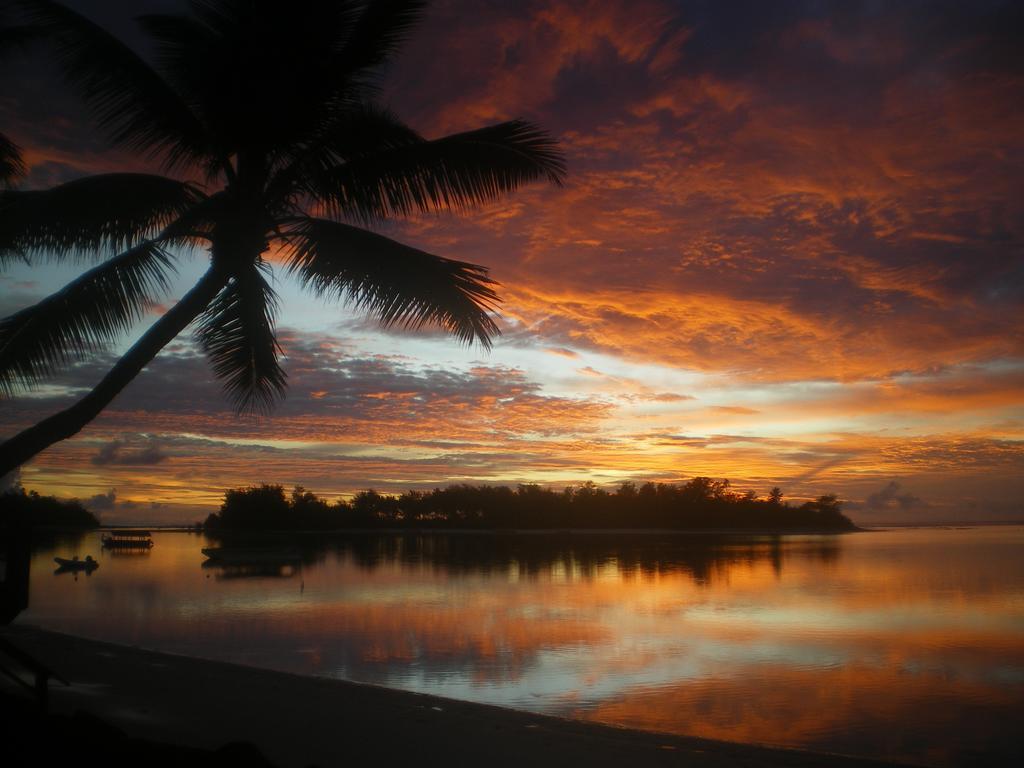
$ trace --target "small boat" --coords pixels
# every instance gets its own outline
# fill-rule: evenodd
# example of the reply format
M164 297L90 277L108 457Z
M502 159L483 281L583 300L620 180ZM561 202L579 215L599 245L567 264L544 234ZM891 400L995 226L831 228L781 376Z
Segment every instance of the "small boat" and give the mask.
M54 559L58 566L57 572L72 572L83 571L90 572L99 567L99 563L89 555L83 560L79 560L76 556L71 559L56 557Z
M107 534L102 537L102 543L103 547L113 549L148 549L153 547L153 543L150 532L146 530L116 530Z

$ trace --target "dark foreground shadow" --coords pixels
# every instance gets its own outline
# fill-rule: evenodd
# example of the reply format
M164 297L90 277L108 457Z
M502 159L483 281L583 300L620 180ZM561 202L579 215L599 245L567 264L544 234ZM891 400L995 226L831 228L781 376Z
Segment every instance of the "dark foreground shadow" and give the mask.
M29 699L0 692L0 719L6 732L0 745L7 765L16 766L39 765L73 765L94 759L105 768L136 768L141 765L157 768L177 768L181 766L200 768L274 768L256 746L243 742L228 743L216 750L206 750L127 736L125 732L95 715L80 711L72 715L42 713Z

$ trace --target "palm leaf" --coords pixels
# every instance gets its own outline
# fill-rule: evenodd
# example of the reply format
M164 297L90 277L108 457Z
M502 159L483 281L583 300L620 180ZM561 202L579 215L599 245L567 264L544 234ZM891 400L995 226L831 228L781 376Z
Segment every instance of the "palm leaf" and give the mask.
M364 4L340 59L335 65L334 77L341 75L350 77L366 70L377 69L389 61L422 17L426 4L423 0L372 0Z
M190 106L203 121L222 154L261 153L292 144L308 134L330 113L331 84L326 77L339 39L343 39L355 20L350 2L308 3L297 13L281 13L279 7L269 3L253 3L246 0L220 0L216 2L190 2L191 14L148 14L138 20L156 44L158 65L166 78L187 98Z
M144 316L155 296L168 290L168 273L173 271L171 258L157 243L145 242L88 271L59 291L40 302L0 321L0 392L9 395L19 387L37 384L70 363L82 359L120 334L129 331L133 324Z
M181 96L189 108L199 118L207 132L207 141L216 148L207 167L212 176L219 167L226 165L231 154L238 150L231 139L229 126L237 121L257 125L252 115L239 116L238 90L253 81L251 72L244 78L237 78L232 70L232 63L244 72L246 66L237 50L231 50L222 36L195 17L181 14L145 14L135 20L155 43L156 63L162 75ZM253 48L259 47L259 41L253 41ZM264 91L263 100L269 95ZM260 105L265 110L265 101Z
M114 142L129 149L164 156L169 168L184 162L197 162L207 159L210 153L205 138L203 126L167 82L131 49L112 35L80 14L49 0L19 0L18 5L23 9L39 35L55 44L58 62L66 78L82 96L100 125Z
M216 79L210 71L206 57L214 53L220 42L214 36L210 29L193 17L180 14L146 14L136 17L137 24L155 43L155 61L161 74L193 111L202 112L201 94L203 90L211 87Z
M372 8L363 2L307 3L299 12L281 13L279 5L242 0L192 1L189 14L148 14L138 20L157 45L157 62L165 77L189 100L189 105L201 118L225 154L275 152L304 145L341 106L352 104L359 86L352 78L351 49L372 45L371 35L383 35L384 22L368 23ZM401 26L402 8L398 6L393 24Z
M391 112L371 104L361 103L340 111L321 125L302 142L279 153L278 165L267 187L268 198L272 201L293 201L297 206L301 197L317 197L309 193L308 180L321 178L344 163L360 158L371 156L393 149L423 143L423 138Z
M397 146L356 158L340 166L311 174L307 182L308 193L325 204L332 215L374 221L393 216L407 216L414 213L464 209L496 199L528 182L543 178L560 186L566 173L565 162L555 140L542 130L525 121L516 120L435 140Z
M227 395L240 413L268 412L284 395L286 388L286 376L277 359L281 351L275 335L274 322L277 310L277 296L256 265L235 274L198 320L196 335L199 343L211 362L215 375L223 381Z
M248 152L277 154L307 145L326 123L373 90L375 70L391 56L420 16L424 4L419 0L344 0L305 4L299 12L285 13L274 3L254 3L249 0L192 0L189 14L147 14L138 20L156 44L159 69L205 123L224 153Z
M153 235L204 200L204 196L192 185L157 175L117 173L86 177L46 190L0 192L0 262L12 256L27 257L30 253L47 252L61 258L70 252L101 251L115 252L128 248Z
M290 245L288 267L304 286L321 296L348 299L358 308L376 316L385 327L400 326L411 330L433 323L468 344L475 340L488 348L499 329L490 315L498 300L486 267L447 259L422 251L361 228L323 219L305 218L294 222L285 235Z
M12 184L19 179L25 176L27 170L23 161L19 147L5 135L0 134L0 186L6 186Z

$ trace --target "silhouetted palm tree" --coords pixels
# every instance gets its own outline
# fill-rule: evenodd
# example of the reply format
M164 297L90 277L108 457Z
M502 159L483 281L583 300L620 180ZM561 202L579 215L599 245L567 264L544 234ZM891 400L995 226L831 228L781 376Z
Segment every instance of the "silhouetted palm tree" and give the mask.
M514 121L429 141L373 102L380 71L421 15L423 3L406 0L291 2L264 0L190 0L188 15L144 15L137 20L155 45L154 65L90 20L50 0L20 1L30 38L51 42L67 80L74 85L114 144L161 160L169 176L116 172L84 178L47 190L0 192L0 262L11 258L106 259L45 300L0 321L0 392L6 395L39 382L103 346L141 319L168 284L178 253L205 247L211 264L198 283L144 333L91 392L74 405L0 445L0 475L21 464L51 444L76 434L168 343L195 320L197 340L239 411L268 410L286 389L274 324L277 298L267 278L267 250L278 247L288 270L316 295L347 299L388 326L438 325L465 342L488 344L498 329L489 314L497 295L484 267L434 256L361 228L391 217L460 209L494 199L534 179L561 183L566 167L553 138L528 122ZM8 158L8 173L12 177L22 168Z

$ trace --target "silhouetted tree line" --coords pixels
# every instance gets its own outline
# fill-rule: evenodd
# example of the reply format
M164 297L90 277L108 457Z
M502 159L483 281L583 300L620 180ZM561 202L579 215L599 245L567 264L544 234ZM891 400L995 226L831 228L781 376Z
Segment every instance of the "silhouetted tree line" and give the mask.
M0 495L0 528L17 523L27 523L33 526L48 526L74 528L94 528L99 526L99 520L76 499L64 500L51 496L42 496L35 491L27 492L19 486Z
M207 530L307 530L396 528L479 529L775 529L852 530L856 526L840 511L841 503L833 494L796 506L784 502L778 487L764 500L753 492L733 493L728 480L697 477L682 485L624 482L612 493L589 482L556 491L530 484L516 487L455 485L426 492L409 491L398 496L380 494L373 490L362 491L349 501L341 500L332 504L299 486L287 495L282 485L263 485L227 491L219 513L211 514L205 522Z

